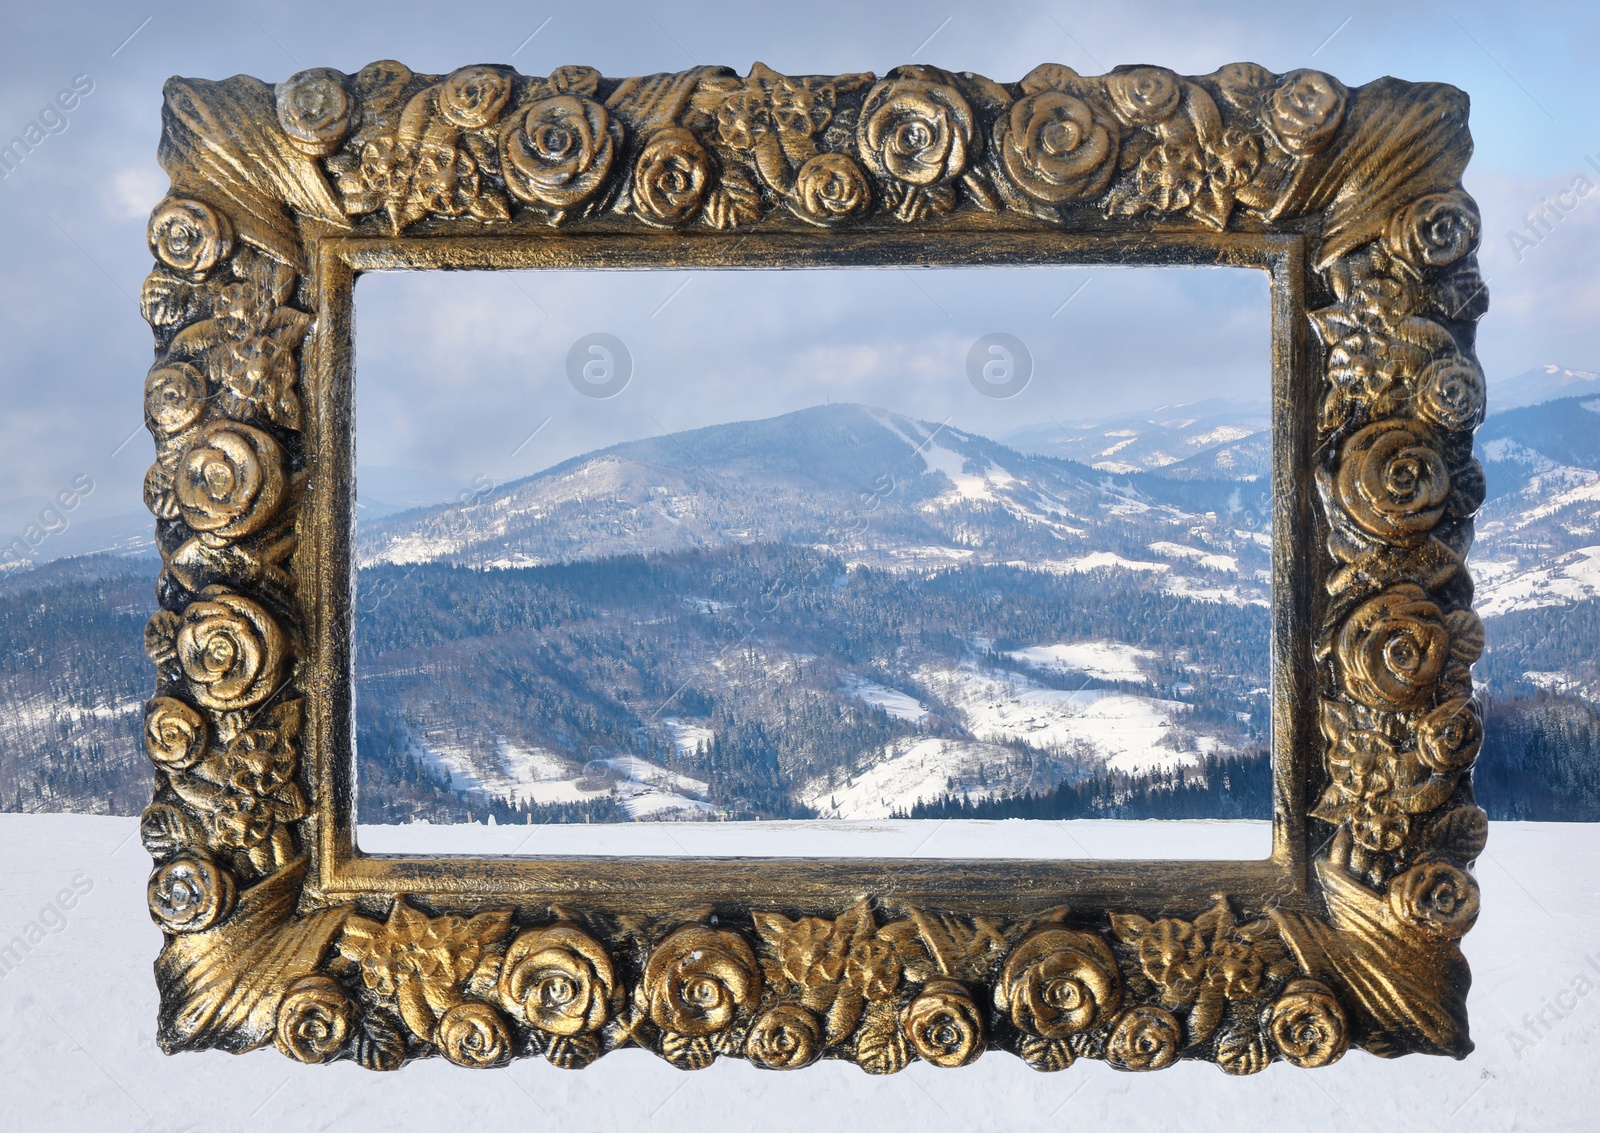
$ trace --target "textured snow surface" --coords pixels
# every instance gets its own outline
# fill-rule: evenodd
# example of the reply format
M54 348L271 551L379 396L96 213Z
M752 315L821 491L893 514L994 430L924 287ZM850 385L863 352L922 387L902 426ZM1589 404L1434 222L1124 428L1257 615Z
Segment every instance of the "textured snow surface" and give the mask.
M1122 643L1087 641L1032 647L1011 652L1007 656L1036 668L1081 673L1098 679L1149 683L1141 663L1156 660L1156 653Z
M1191 706L1172 700L1084 687L1092 679L1149 684L1146 668L1158 658L1152 652L1116 641L1082 641L1033 646L1006 654L1034 670L1082 677L1076 689L1049 688L1023 673L989 669L977 665L925 667L916 674L917 682L960 719L975 739L903 738L872 752L861 769L842 782L820 778L802 786L798 798L828 819L875 820L954 792L974 802L1019 785L1003 776L992 781L985 772L1008 766L1016 754L999 745L1019 739L1040 748L1097 759L1113 770L1130 771L1177 767L1198 762L1202 754L1233 750L1214 736L1192 731L1186 721ZM903 691L854 677L847 687L851 694L903 720L922 721L929 717L928 707Z
M926 704L909 692L850 674L843 691L899 720L922 725L935 713L955 715L974 738L906 737L864 753L860 772L842 783L820 779L802 786L798 798L827 818L876 821L948 793L954 783L972 802L989 796L991 789L1016 789L1018 782L986 774L1013 762L1016 754L998 746L1016 740L1102 762L1109 768L1129 772L1196 764L1203 754L1232 751L1231 746L1189 723L1190 705L1148 695L1082 687L1095 680L1148 686L1156 653L1129 644L1104 640L1046 643L1008 653L1038 676L973 665L928 667L915 674L919 686L938 700ZM588 762L499 739L485 752L451 739L424 735L416 738L414 752L435 769L449 772L454 787L549 804L594 800L600 791L612 792L632 818L695 821L717 815L718 808L707 801L710 784L637 757L597 755ZM712 729L677 717L657 722L679 757L713 741ZM1070 688L1057 690L1042 683L1048 673L1064 675Z
M938 738L895 741L872 766L838 785L829 785L826 779L817 780L800 789L799 799L826 817L856 821L888 818L896 809L907 810L918 801L933 801L948 792L950 777L971 773L984 764L991 766L1003 763L1008 753L995 744ZM989 796L989 790L970 790L965 795L974 802Z
M901 691L857 677L851 677L844 686L852 696L881 709L894 718L914 722L924 719L927 715L927 709L913 697Z
M1475 564L1480 580L1475 606L1482 617L1494 617L1517 610L1568 604L1600 596L1600 547L1586 547L1566 554L1534 569L1511 573L1496 569L1500 564L1491 563Z
M796 1074L764 1072L731 1058L689 1075L638 1049L614 1053L583 1072L560 1071L537 1059L479 1074L434 1059L382 1076L345 1063L305 1068L268 1049L240 1057L216 1052L164 1057L153 1043L156 995L150 967L161 941L144 908L148 864L130 818L0 814L0 941L26 930L73 880L93 885L20 962L0 980L0 1130L102 1133L187 1133L205 1130L336 1129L346 1133L457 1129L564 1129L579 1133L707 1131L758 1128L776 1133L854 1128L893 1133L1106 1129L1124 1133L1208 1133L1248 1126L1308 1133L1409 1129L1583 1131L1596 1129L1593 1083L1600 1053L1600 862L1600 826L1495 823L1479 870L1484 912L1463 946L1474 972L1468 1006L1478 1050L1463 1061L1416 1057L1386 1061L1355 1051L1325 1070L1305 1073L1278 1063L1251 1079L1231 1079L1208 1064L1184 1063L1151 1075L1124 1074L1087 1060L1057 1074L1037 1074L1013 1056L990 1053L963 1071L945 1071L920 1063L881 1079L844 1063L825 1063ZM1130 853L1144 853L1154 830L1191 824L1077 823ZM1524 1019L1542 1010L1546 1021L1531 1033ZM1571 991L1585 973L1589 990L1580 998Z
M699 725L688 723L677 718L665 717L659 722L671 733L676 752L681 756L694 754L700 746L710 744L715 736L712 729Z
M843 821L807 820L692 823L560 824L521 826L403 824L358 826L358 845L368 853L421 854L497 854L540 855L597 854L738 856L927 858L1102 859L1135 855L1166 860L1245 860L1266 858L1271 852L1270 823L1260 821L1155 822L1151 821L897 820Z
M577 778L570 771L568 762L556 753L540 747L527 747L501 739L496 742L495 758L479 760L474 749L459 744L420 742L416 750L430 766L439 771L448 771L456 789L481 790L503 795L515 789L521 798L534 797L538 802L574 801L578 795L555 780Z
M1195 764L1203 753L1225 750L1212 736L1194 736L1188 751L1177 745L1176 737L1187 734L1180 723L1192 706L1175 701L1092 689L1073 691L1041 687L1020 674L1006 674L1003 678L970 668L926 669L918 677L948 703L960 709L971 734L995 744L1020 739L1040 747L1087 745L1112 769L1130 772Z
M581 769L577 763L545 748L522 746L503 739L496 740L494 755L485 758L473 747L424 739L416 743L416 753L433 768L449 772L453 787L548 804L594 800L600 790L612 791L632 817L665 816L667 812L680 812L678 817L695 818L715 812L715 808L702 800L709 784L633 756L597 758ZM707 728L673 720L663 722L679 753L692 753L699 743L709 743L713 733Z
M101 704L90 706L61 704L57 699L42 694L10 705L4 725L16 730L20 734L62 721L75 723L88 719L110 719L120 716L142 713L144 702L136 700L122 700L109 705Z
M1166 556L1191 560L1208 569L1232 573L1238 573L1238 561L1235 556L1211 553L1195 548L1169 541L1159 541L1149 544L1149 549Z

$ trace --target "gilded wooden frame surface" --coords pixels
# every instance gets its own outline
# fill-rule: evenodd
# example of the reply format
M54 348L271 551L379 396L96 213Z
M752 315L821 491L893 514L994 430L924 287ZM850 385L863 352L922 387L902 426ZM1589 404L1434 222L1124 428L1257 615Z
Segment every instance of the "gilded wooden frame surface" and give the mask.
M478 1068L536 1054L569 1069L631 1044L693 1069L726 1054L778 1069L839 1057L884 1074L919 1058L951 1068L996 1048L1053 1071L1085 1056L1140 1071L1195 1057L1242 1075L1279 1060L1321 1067L1346 1052L1467 1054L1467 968L1457 945L1479 908L1471 867L1487 832L1468 774L1483 736L1468 669L1483 647L1464 559L1485 485L1471 446L1485 403L1473 332L1487 304L1475 257L1481 221L1459 181L1470 152L1466 96L1449 86L1384 79L1350 90L1327 74L1235 64L1193 79L1145 65L1090 78L1047 64L1011 84L925 66L823 78L709 67L617 81L580 66L531 77L494 65L424 76L388 60L351 75L315 68L278 83L173 79L166 85L160 158L173 187L151 216L143 310L156 335L145 409L158 454L145 483L164 563L145 645L160 674L144 732L157 784L140 829L155 862L147 895L165 942L157 964L162 1048L248 1050L272 1043L293 1059L390 1069L432 1053ZM1274 828L1272 857L1250 863L384 857L354 845L350 620L352 285L360 270L424 268L841 266L1020 264L1239 264L1269 271L1273 296Z

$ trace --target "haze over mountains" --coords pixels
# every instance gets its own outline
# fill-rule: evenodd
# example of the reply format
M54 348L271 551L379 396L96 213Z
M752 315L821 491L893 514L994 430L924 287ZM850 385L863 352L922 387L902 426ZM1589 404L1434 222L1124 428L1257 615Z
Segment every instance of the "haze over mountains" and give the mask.
M1049 420L1021 427L998 438L1007 445L1025 453L1057 457L1112 472L1163 469L1170 476L1258 477L1265 472L1267 415L1264 404L1217 399L1099 421ZM3 556L0 570L36 565L62 558L99 553L124 555L154 552L151 519L146 511L104 512L92 493L84 508L23 556ZM363 519L480 496L484 485L427 470L384 466L360 468L361 515ZM1559 398L1600 395L1600 374L1548 364L1490 383L1490 429L1501 412ZM47 496L27 497L0 502L0 531L10 537L22 534L51 502ZM1245 431L1236 441L1222 441L1217 429ZM1492 460L1484 459L1493 476Z
M1262 479L1270 470L1270 417L1268 403L1237 399L1213 399L1197 403L1173 405L1151 412L1124 415L1096 422L1051 421L1018 429L1005 438L1008 444L1024 451L1086 463L1097 469L1112 472L1161 471L1164 475L1181 479Z
M1262 734L1248 699L1265 687L1265 636L1241 623L1227 628L1245 656L1223 665L1207 643L1183 642L1143 619L1151 601L1181 612L1208 603L1216 616L1245 615L1269 602L1267 488L1270 434L1263 406L1213 401L1073 427L1064 422L1012 432L1007 443L862 406L837 405L613 446L461 502L383 517L358 530L358 555L366 569L440 564L511 571L635 554L657 554L695 615L632 610L673 624L680 635L672 684L689 684L703 699L703 712L631 725L662 753L714 741L716 704L746 696L740 682L791 682L840 705L866 703L888 716L891 732L872 738L865 757L815 762L816 748L777 757L792 802L832 816L877 817L946 791L975 799L1072 779L1098 767L1134 771L1196 764L1208 753L1259 751ZM1579 397L1502 415L1483 430L1492 488L1478 554L1485 566L1486 612L1504 614L1591 596L1594 498L1600 420ZM682 645L682 634L708 632L702 622L750 605L751 595L714 594L693 580L713 560L725 572L738 547L773 544L823 557L827 567L780 567L764 583L781 589L783 569L823 569L838 602L888 602L909 621L940 587L979 586L1014 606L1043 573L1061 602L1098 595L1104 617L1093 635L1028 636L1013 619L936 636L896 632L840 650L825 617L801 634L780 609L764 616L756 636L769 648L750 671L734 677L713 650ZM474 782L512 786L519 757L476 758L485 745L435 736L407 739L428 760ZM549 732L521 736L517 752L540 752L542 780L520 782L542 801L579 802L577 762ZM673 758L651 763L648 806L656 813L710 798L705 778L662 791ZM450 715L445 698L428 694L428 711L398 711L417 720ZM889 572L901 590L892 594L869 583L871 572ZM919 734L930 718L953 732L935 739ZM1080 704L1068 683L1099 682ZM996 742L1028 754L1006 761Z
M1545 364L1491 384L1489 390L1489 407L1491 414L1557 399L1592 394L1600 394L1600 373L1569 369L1553 364Z

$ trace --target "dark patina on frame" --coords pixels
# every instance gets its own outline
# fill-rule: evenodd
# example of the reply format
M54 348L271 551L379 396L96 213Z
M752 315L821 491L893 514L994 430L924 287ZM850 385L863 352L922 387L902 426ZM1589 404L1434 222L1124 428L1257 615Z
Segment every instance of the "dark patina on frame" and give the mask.
M1466 968L1457 944L1478 912L1471 867L1487 832L1468 775L1483 735L1468 670L1483 645L1463 562L1484 483L1470 446L1485 400L1472 337L1486 302L1474 255L1481 223L1459 180L1470 151L1466 97L1451 87L1385 79L1351 91L1326 74L1234 64L1197 79L1139 66L1092 78L1049 64L1010 84L918 65L875 76L794 77L711 68L616 81L575 66L539 78L488 65L430 77L384 61L353 75L315 68L274 87L251 78L167 83L161 158L173 187L152 215L144 309L157 337L145 408L158 453L145 485L164 561L146 645L161 674L145 723L157 787L141 829L155 863L148 896L167 940L157 964L163 1048L248 1050L268 1043L306 1063L350 1058L376 1070L435 1053L472 1067L537 1053L570 1068L629 1044L690 1069L728 1054L783 1069L834 1056L882 1074L918 1058L951 1067L1003 1048L1048 1071L1090 1056L1135 1071L1196 1057L1248 1074L1278 1059L1318 1067L1356 1045L1376 1053L1467 1053ZM1235 265L1267 270L1273 299L1273 854L1258 863L387 857L354 845L351 673L352 285L361 270L712 268L1003 264Z

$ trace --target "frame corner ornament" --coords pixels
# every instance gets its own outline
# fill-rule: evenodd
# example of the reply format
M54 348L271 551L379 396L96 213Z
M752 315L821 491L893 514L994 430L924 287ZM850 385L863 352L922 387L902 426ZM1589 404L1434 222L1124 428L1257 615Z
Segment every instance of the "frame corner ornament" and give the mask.
M141 308L156 337L144 408L157 453L144 485L163 561L145 646L160 675L143 732L157 783L140 831L154 862L148 905L161 929L159 1040L164 1050L276 1048L301 1063L348 1059L380 1071L432 1054L475 1068L533 1055L576 1069L621 1046L642 1046L686 1070L728 1055L780 1070L837 1057L888 1074L917 1059L952 1068L1001 1049L1046 1072L1092 1057L1132 1072L1199 1058L1244 1075L1278 1061L1322 1067L1355 1046L1381 1055L1469 1052L1461 939L1479 910L1472 867L1487 833L1469 778L1483 735L1469 670L1484 646L1464 561L1485 487L1471 444L1486 402L1473 331L1488 302L1475 258L1482 222L1460 179L1471 149L1465 95L1451 86L1384 79L1351 89L1325 73L1234 64L1197 78L1146 65L1089 77L1050 63L1009 84L919 64L876 75L796 76L713 67L616 80L577 65L535 77L492 65L427 76L386 60L351 74L315 67L274 86L250 77L167 82L159 156L172 188L152 214ZM1296 900L1271 891L1217 893L1197 878L1155 897L1107 881L1095 896L1060 901L1047 883L988 905L952 865L947 900L844 874L832 891L665 897L627 908L546 891L444 885L424 870L415 884L330 885L355 852L334 820L350 806L338 614L323 585L348 564L335 452L349 421L349 279L388 256L427 266L534 266L580 239L614 263L716 266L735 230L752 241L735 266L892 263L908 244L965 248L966 262L1008 262L1030 247L1073 247L1127 262L1226 262L1244 245L1287 248L1299 300L1275 314L1276 353L1316 394L1282 410L1304 478L1276 480L1280 511L1310 538L1298 556L1276 526L1277 555L1294 558L1308 619L1307 666L1274 705L1302 719L1298 771L1278 769L1278 838L1307 861Z

